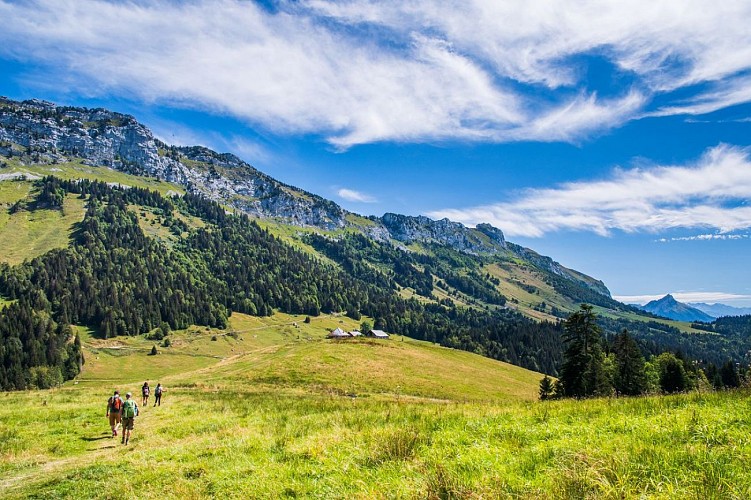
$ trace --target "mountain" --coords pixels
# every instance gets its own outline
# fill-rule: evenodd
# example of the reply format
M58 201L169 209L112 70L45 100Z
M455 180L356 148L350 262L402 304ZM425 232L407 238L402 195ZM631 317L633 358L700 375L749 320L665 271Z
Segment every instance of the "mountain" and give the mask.
M381 217L363 217L345 210L334 202L277 181L231 154L221 154L201 146L183 147L170 146L155 138L149 129L131 116L99 108L95 109L60 106L42 100L15 101L0 97L0 157L17 158L19 165L49 165L49 173L54 173L57 165L79 160L83 165L106 167L134 175L150 177L180 185L188 192L200 195L251 216L285 225L327 232L356 231L380 243L392 242L408 251L425 252L429 246L447 247L468 255L506 257L514 268L520 260L540 274L533 281L542 280L542 288L552 288L547 301L530 298L529 310L542 304L571 311L581 302L590 302L613 308L622 307L611 299L609 290L602 282L566 267L529 249L506 242L501 230L484 223L473 229L447 219L436 221L423 216L417 217L388 213ZM527 276L513 279L511 291L523 296L530 280ZM556 295L565 295L565 300L556 300Z
M369 319L378 328L553 374L562 360L560 321L585 302L599 307L606 333L616 333L625 327L638 332L650 352L678 348L695 357L741 360L748 347L742 338L729 343L715 334L683 336L686 326L660 323L613 299L604 283L506 240L501 230L483 223L472 229L456 222L388 213L380 217L364 217L347 211L331 201L273 179L231 154L220 154L204 147L176 147L163 143L133 117L101 109L63 107L37 100L18 102L0 98L0 345L6 347L0 374L0 388L50 387L76 374L83 359L69 325L87 326L95 337L154 335L155 329L184 330L191 325L225 328L233 312L263 317L280 313Z
M751 315L751 307L735 307L717 303L712 304L702 303L688 303L688 305L705 313L715 318L727 316L736 316Z
M669 294L660 299L651 301L640 308L656 315L679 321L691 321L712 322L714 318L698 309L692 307L686 304L676 301L672 295Z

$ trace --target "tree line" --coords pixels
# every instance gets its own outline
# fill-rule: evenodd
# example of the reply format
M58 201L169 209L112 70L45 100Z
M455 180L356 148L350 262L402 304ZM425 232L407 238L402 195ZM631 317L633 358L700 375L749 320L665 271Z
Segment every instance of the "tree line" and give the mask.
M733 360L728 359L719 368L713 363L704 363L688 358L681 352L661 352L646 359L636 339L625 329L607 341L591 305L583 304L579 310L568 317L564 323L562 339L565 346L559 378L554 382L548 375L540 381L540 398L545 399L561 397L579 398L616 395L635 396L650 393L672 393L701 388L730 388L739 387L746 377Z

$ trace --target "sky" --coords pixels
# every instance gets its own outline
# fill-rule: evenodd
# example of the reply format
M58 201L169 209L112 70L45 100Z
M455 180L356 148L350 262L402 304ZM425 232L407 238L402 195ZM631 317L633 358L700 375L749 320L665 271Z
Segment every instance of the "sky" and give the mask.
M702 1L552 2L548 0L462 1L377 0L213 1L0 0L0 94L15 99L39 98L65 105L104 107L133 115L168 144L200 145L235 154L274 178L333 200L351 211L369 216L391 212L451 219L472 226L485 221L503 230L508 240L531 248L566 265L604 281L617 299L642 303L670 292L679 300L751 306L751 34L751 1Z

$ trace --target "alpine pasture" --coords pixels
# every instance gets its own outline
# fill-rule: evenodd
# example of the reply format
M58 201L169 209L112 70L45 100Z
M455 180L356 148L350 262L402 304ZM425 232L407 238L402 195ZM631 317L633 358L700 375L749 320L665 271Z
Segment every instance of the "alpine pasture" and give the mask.
M323 316L306 323L304 317L279 314L264 319L234 313L229 330L194 328L169 334L170 346L141 337L101 340L80 329L87 361L79 378L53 390L2 393L0 399L0 494L4 498L109 498L123 495L151 498L750 498L751 478L746 465L751 457L751 402L748 391L697 393L672 396L537 402L539 374L468 353L396 336L382 342L368 339L326 340L325 335L332 328L354 329L358 325L347 317ZM162 406L142 408L128 447L111 436L105 416L106 400L113 390L132 391L140 405L140 385L146 380L166 386ZM148 355L155 344L160 354Z

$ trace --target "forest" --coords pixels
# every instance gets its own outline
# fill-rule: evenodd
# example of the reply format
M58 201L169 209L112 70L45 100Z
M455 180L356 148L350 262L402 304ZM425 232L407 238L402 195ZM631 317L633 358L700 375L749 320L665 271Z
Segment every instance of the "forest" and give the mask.
M62 380L75 376L80 366L80 352L74 339L65 338L66 324L91 326L101 337L145 334L166 322L174 330L193 324L223 328L233 310L254 315L271 315L276 311L312 315L341 312L371 316L378 328L474 352L536 370L554 373L560 357L558 324L533 322L512 311L455 307L453 303L427 304L398 296L387 273L331 265L281 241L246 216L227 214L222 206L194 194L169 199L146 189L113 187L98 181L68 181L48 176L37 182L35 199L14 210L42 208L61 209L64 196L75 195L87 201L85 217L74 231L69 248L57 249L16 266L0 265L0 294L15 304L0 311L3 349L1 388L10 389L50 386L34 379L34 370L59 367ZM148 207L161 215L162 224L181 236L172 247L143 234L134 207ZM205 227L189 229L177 213L201 218ZM411 262L400 262L402 276L420 276ZM44 345L50 356L37 356L35 345ZM19 311L35 320L20 322ZM46 341L54 331L59 341ZM464 287L477 287L470 279Z
M83 361L79 341L71 333L70 325L86 325L102 338L147 334L162 325L181 330L193 324L224 328L232 311L267 317L276 311L313 316L340 312L358 320L362 314L374 319L374 327L505 361L540 372L558 375L563 359L561 322L535 322L504 306L506 298L496 290L492 277L481 272L487 257L473 256L436 245L425 253L411 252L352 233L334 237L315 234L306 236L304 241L330 260L319 258L279 239L245 215L229 214L221 205L194 194L170 198L142 188L123 188L92 180L69 181L50 176L36 182L33 198L14 204L9 210L62 209L65 196L77 196L86 203L85 216L72 233L69 247L51 251L17 266L0 265L0 296L12 303L0 311L0 335L2 339L0 389L47 387L75 377ZM718 335L688 335L657 322L632 322L601 317L597 321L608 339L625 329L630 330L647 356L673 351L703 363L719 366L729 359L740 361L748 350L748 337L724 334L738 325L717 321ZM175 237L171 245L146 235L139 224L138 213L147 209L158 216L159 223ZM416 297L406 298L398 292L404 288L414 289ZM435 297L438 290L467 304ZM191 228L185 221L192 216L202 223ZM585 298L591 294L580 287L573 291Z

